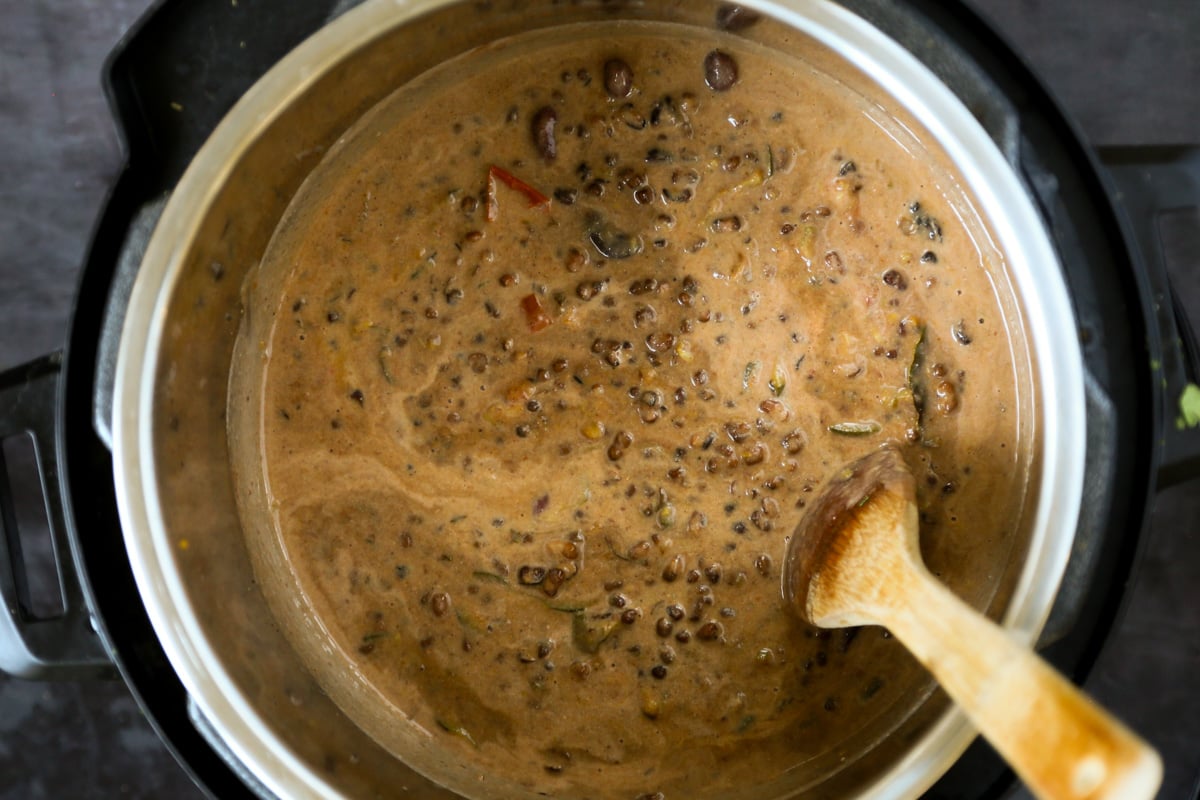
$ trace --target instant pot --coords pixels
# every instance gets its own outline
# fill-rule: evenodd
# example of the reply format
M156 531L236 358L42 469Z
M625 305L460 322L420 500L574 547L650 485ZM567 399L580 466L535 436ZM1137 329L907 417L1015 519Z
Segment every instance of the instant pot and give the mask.
M183 261L185 297L214 303L209 322L218 337L236 331L237 282L252 255L186 251L182 242L196 236L180 211L182 186L218 212L201 221L208 242L223 241L229 228L272 228L270 207L248 218L235 199L276 175L194 160L210 137L289 151L304 166L272 187L284 197L319 157L306 122L335 136L375 102L388 80L399 81L448 48L472 46L486 31L453 21L516 14L544 25L560 15L684 14L667 3L570 3L570 12L536 3L458 4L425 2L402 5L337 3L267 4L233 16L224 5L165 3L145 18L109 62L107 86L128 148L128 165L115 185L88 252L66 349L0 376L0 433L33 435L64 587L64 613L45 620L32 615L11 502L6 498L0 584L9 612L0 622L5 670L29 677L102 675L116 669L195 781L216 796L292 794L311 790L374 791L367 773L417 780L378 753L330 766L328 752L306 746L337 710L302 678L284 688L258 685L263 675L293 675L294 663L259 675L234 666L216 676L188 625L161 600L182 594L170 569L156 569L154 537L139 541L143 516L184 516L199 530L231 520L202 497L160 510L138 490L153 459L172 459L171 481L201 481L190 470L204 459L222 460L224 444L211 437L190 438L186 451L128 452L125 431L187 427L189 411L163 412L134 373L162 373L162 362L131 365L131 351L145 349L139 329L180 338L163 314L178 301L178 286L149 282L146 265ZM852 15L933 76L979 126L989 150L1019 186L1060 270L1073 314L1051 347L1079 351L1079 419L1055 422L1084 424L1076 489L1050 479L1049 498L1069 493L1074 534L1058 565L1040 578L1048 588L1045 609L1014 625L1037 635L1044 656L1078 680L1087 675L1121 606L1151 502L1161 488L1200 476L1200 429L1190 427L1179 400L1196 377L1196 348L1173 303L1160 249L1162 213L1195 205L1200 187L1200 152L1185 149L1105 151L1102 165L1029 72L969 9L937 3L852 0L840 4L797 2L762 7L762 13ZM938 796L982 796L1003 791L1012 778L984 745L975 744L929 791ZM394 15L422 17L442 36L399 50L379 23ZM889 781L852 786L882 796L918 792L948 764L934 764L917 775L880 768ZM251 743L265 734L251 717L265 709L310 722L282 735L283 745L260 750ZM364 69L383 71L374 88L322 105L311 98ZM189 589L221 593L254 583L213 577L221 567L191 568ZM197 625L235 639L260 635L248 620L198 619ZM166 346L167 360L215 358L201 342L182 340ZM753 17L715 5L685 11L720 25ZM180 50L201 47L192 72L174 70ZM318 30L322 44L288 52ZM247 96L250 86L286 56L286 62ZM280 105L252 105L273 90ZM287 777L312 773L316 784ZM246 109L280 109L253 117ZM277 642L263 631L265 650ZM230 616L243 613L232 599Z

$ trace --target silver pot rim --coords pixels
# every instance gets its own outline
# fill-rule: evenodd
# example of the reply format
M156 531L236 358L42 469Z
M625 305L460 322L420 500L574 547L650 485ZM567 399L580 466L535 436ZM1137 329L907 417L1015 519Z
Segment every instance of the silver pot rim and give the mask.
M230 751L272 794L286 797L330 797L338 794L319 771L284 747L218 659L187 597L160 504L155 468L153 419L155 372L167 319L168 301L206 210L239 158L285 108L326 73L365 44L452 0L371 0L332 21L278 63L240 99L199 152L171 195L147 249L130 299L118 350L113 421L114 480L123 532L137 586L164 651L194 703L219 732ZM948 87L897 42L833 0L745 0L744 5L770 15L821 42L877 81L881 89L924 124L986 216L1025 312L1041 409L1039 432L1041 470L1031 489L1039 499L1027 559L1003 623L1014 637L1031 646L1046 621L1071 552L1072 537L1060 533L1075 530L1083 489L1086 443L1084 373L1072 306L1052 243L1031 198L990 136ZM963 714L954 706L909 749L908 753L861 794L867 798L915 797L934 783L961 755L976 733Z

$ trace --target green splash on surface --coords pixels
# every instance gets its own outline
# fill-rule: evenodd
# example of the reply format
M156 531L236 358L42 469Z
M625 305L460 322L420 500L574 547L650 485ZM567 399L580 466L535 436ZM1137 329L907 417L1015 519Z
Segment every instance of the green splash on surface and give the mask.
M1184 389L1179 398L1179 404L1181 415L1176 422L1177 429L1194 428L1200 425L1200 386L1190 382Z

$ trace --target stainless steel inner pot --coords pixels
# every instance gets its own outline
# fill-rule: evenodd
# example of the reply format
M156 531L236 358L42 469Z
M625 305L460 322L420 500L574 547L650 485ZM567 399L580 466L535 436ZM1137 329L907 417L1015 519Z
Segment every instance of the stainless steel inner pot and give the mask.
M226 436L226 395L233 347L243 316L243 289L292 196L323 155L365 112L405 82L447 59L520 31L601 20L637 19L716 27L718 5L661 1L561 4L548 0L496 3L372 0L334 20L276 66L235 106L198 155L170 198L147 249L131 298L120 342L114 405L114 471L122 524L137 583L162 646L202 715L265 793L288 797L456 796L381 749L327 698L288 646L256 585L240 530ZM1009 563L996 565L998 590L979 600L1019 638L1032 643L1047 617L1069 555L1077 518L1084 474L1085 428L1083 372L1072 309L1051 242L1030 197L996 143L949 88L892 38L844 6L827 0L793 0L775 3L746 2L764 17L737 34L820 63L943 152L986 222L986 233L1005 255L1011 287L1010 325L1023 326L1028 353L1026 424L1036 433L1030 514ZM831 754L797 790L812 796L914 797L952 765L975 734L964 718L937 692L870 740Z

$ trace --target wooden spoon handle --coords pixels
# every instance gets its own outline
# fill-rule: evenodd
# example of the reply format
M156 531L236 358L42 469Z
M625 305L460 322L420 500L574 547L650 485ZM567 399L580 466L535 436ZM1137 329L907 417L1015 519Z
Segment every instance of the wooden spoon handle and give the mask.
M881 619L931 672L1037 797L1058 800L1136 800L1154 797L1163 776L1159 755L1115 718L1108 714L1024 645L951 593L921 565L914 565L908 577L896 576L909 594L905 602L876 610Z

